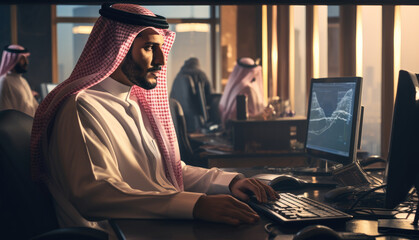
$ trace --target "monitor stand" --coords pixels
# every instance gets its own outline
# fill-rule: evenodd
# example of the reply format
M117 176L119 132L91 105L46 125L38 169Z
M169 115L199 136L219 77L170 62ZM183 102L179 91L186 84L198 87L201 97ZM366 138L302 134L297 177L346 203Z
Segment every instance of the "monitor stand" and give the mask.
M315 159L317 162L317 166L313 167L295 168L291 172L297 175L312 176L332 176L332 171L333 173L334 168L328 165L332 165L326 160L322 159Z

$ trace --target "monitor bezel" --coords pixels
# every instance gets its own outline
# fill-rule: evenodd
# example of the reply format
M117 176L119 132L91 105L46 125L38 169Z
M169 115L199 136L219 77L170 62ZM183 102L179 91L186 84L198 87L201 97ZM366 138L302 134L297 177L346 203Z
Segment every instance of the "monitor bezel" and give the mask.
M360 119L361 104L362 86L362 77L331 77L329 78L315 78L311 79L310 86L310 90L309 99L307 107L307 128L305 145L305 149L307 153L310 157L318 158L328 160L326 161L331 161L345 165L349 164L355 161L356 157ZM312 102L313 86L316 83L343 83L345 82L350 82L355 83L354 101L353 108L353 116L351 138L352 139L349 150L349 156L345 156L323 151L316 149L311 148L307 146L308 141L309 127L310 111Z
M45 82L46 83L42 83L40 84L41 92L41 100L45 99L46 96L58 85L57 83ZM52 89L49 89L49 87L52 87Z
M402 202L405 201L410 190L414 185L418 185L419 177L416 175L419 168L419 161L416 160L419 153L417 135L419 131L418 123L419 119L419 85L417 75L408 71L400 70L393 112L386 171L384 180L387 185L385 199L385 208L392 209Z

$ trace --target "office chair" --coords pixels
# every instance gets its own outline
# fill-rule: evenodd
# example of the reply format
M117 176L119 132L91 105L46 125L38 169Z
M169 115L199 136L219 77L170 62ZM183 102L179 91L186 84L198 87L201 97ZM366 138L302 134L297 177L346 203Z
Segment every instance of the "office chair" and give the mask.
M208 120L208 116L207 101L205 94L205 83L199 81L195 82L190 75L183 74L178 76L173 84L172 89L170 94L170 98L176 99L181 105L184 113L184 117L186 122L187 132L196 132L205 127Z
M202 154L203 150L199 149L199 145L194 147L191 144L189 140L188 135L186 128L186 123L182 107L180 103L176 99L170 98L169 101L172 118L175 128L178 141L181 158L186 164L197 166L206 167L207 164L203 160Z
M30 168L30 138L33 118L26 114L16 110L5 110L0 112L0 192L0 214L1 218L0 227L0 239L34 239L38 240L61 239L78 239L101 240L108 239L108 234L102 231L95 229L82 227L70 228L59 228L51 196L48 191L43 185L33 182L31 178Z
M193 154L193 150L190 144L189 139L187 134L186 123L182 107L179 102L175 99L170 97L169 101L172 118L175 128L180 150L181 158L182 160L187 162L192 156Z
M219 109L219 104L222 94L220 93L213 93L211 94L211 98L212 99L208 100L209 109L208 110L208 122L212 123L213 124L220 124L221 122L221 115Z

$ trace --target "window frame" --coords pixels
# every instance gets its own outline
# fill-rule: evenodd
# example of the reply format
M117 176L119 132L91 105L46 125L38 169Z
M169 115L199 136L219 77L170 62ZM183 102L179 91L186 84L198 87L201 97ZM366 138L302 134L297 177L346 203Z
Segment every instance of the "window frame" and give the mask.
M216 35L217 25L219 25L221 21L217 17L217 7L219 9L219 5L208 5L210 8L210 18L168 18L167 21L169 24L190 23L204 23L210 25L210 32L211 36L210 40L211 56L211 74L210 79L212 79L212 85L214 89L221 80L221 76L218 76L217 72L218 72L220 62L217 58L217 51L220 49L217 49L217 42L219 42ZM57 16L57 5L51 5L51 25L52 59L52 83L59 83L58 74L58 58L57 25L60 23L93 23L93 24L97 21L97 17L61 17Z

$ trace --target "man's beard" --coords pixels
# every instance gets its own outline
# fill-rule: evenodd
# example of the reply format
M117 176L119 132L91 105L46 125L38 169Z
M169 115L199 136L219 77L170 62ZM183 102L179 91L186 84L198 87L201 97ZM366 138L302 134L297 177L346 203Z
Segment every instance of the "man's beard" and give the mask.
M146 77L148 72L159 70L162 68L159 66L151 68L146 71L133 60L132 56L131 51L129 51L121 67L122 72L125 74L130 82L138 86L147 90L149 90L154 89L157 85L157 81L154 82L148 81ZM147 73L143 74L144 70Z
M19 74L22 74L27 72L27 66L26 64L22 65L20 64L16 64L14 68L15 72Z

